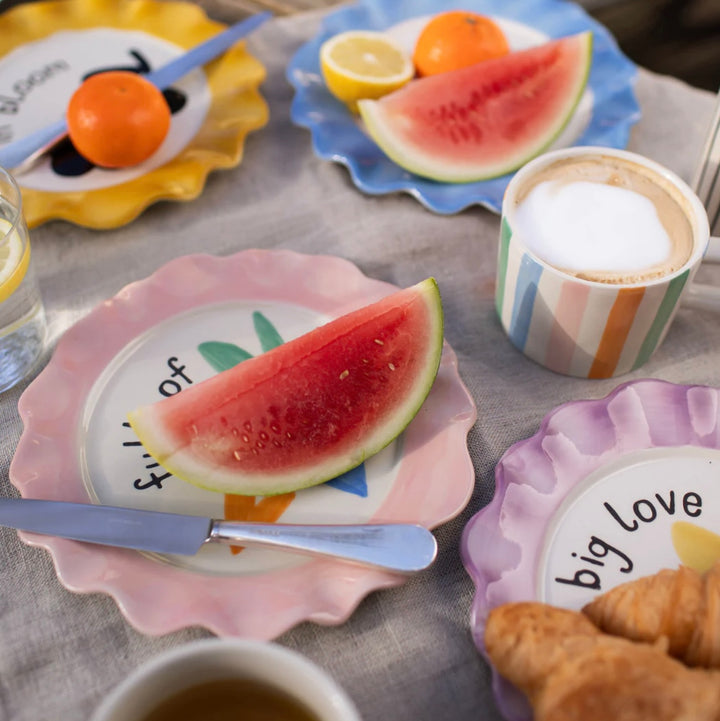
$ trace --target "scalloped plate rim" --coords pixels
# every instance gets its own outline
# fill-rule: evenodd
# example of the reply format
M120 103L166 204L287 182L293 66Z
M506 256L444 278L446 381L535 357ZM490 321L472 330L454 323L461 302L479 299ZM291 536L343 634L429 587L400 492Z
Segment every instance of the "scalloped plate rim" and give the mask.
M595 399L574 399L554 408L544 416L535 434L513 444L502 455L495 469L496 488L492 500L472 516L466 524L461 535L460 552L462 562L475 587L470 616L471 635L478 650L489 663L492 675L492 688L499 708L507 718L516 721L526 721L526 715L516 705L522 695L499 675L487 657L483 641L484 624L488 611L494 606L489 597L492 592L497 602L532 599L535 595L513 587L513 581L519 581L524 585L531 582L526 578L520 579L513 578L522 564L523 549L516 539L509 537L501 526L500 518L508 488L518 482L505 479L505 468L520 457L526 462L534 457L537 461L544 455L541 446L542 440L552 432L561 432L565 421L564 416L584 407L588 414L599 408L606 408L621 396L638 388L651 395L664 390L673 394L671 402L674 407L679 407L678 394L685 400L690 392L698 390L713 395L720 409L720 388L699 384L681 384L654 378L642 378L622 383L602 397ZM720 449L720 439L713 445L681 441L676 427L673 442L660 444L649 442L622 448L616 446L602 454L602 460L598 460L589 471L577 478L572 470L567 477L562 478L562 483L573 485L580 482L589 472L596 473L611 462L640 450L689 446L701 448ZM475 534L482 535L485 542L489 538L513 548L520 556L514 566L509 558L498 566L491 563L478 544ZM537 488L525 472L525 485L544 495L557 496L556 507L563 503L562 489L542 490ZM660 416L662 408L653 407L654 415L650 413L644 398L638 397L645 418ZM504 514L502 521L503 526L513 525L509 514ZM564 473L561 469L553 475L557 483ZM696 434L694 429L683 425L683 430Z
M401 4L393 8L393 0L362 0L342 7L326 15L316 36L297 50L287 67L286 76L295 91L291 106L291 120L310 131L313 150L320 158L335 162L347 168L354 184L363 192L374 196L402 191L418 200L426 209L441 214L455 214L477 204L499 214L503 192L513 173L491 180L453 186L421 178L401 169L383 155L371 140L358 128L348 112L341 120L340 104L325 91L319 108L306 98L307 93L302 77L304 73L319 75L318 50L323 41L332 34L359 27L382 30L402 20L447 9L441 0L422 0L413 4L411 13ZM593 65L588 85L595 90L598 81L612 82L613 88L609 98L599 106L604 115L594 107L591 123L572 145L598 145L623 148L627 146L631 127L640 118L640 109L633 88L638 69L619 49L609 31L578 6L558 0L536 0L530 3L506 2L502 0L465 0L463 8L500 16L526 24L544 32L551 25L556 32L548 34L552 37L588 29L594 32ZM374 166L382 166L386 173L392 168L392 179L376 182L364 172L361 152L349 152L338 148L338 144L358 142L360 151L372 148ZM393 16L393 22L379 22L387 20L387 15ZM613 117L619 110L621 117Z
M132 222L153 204L162 201L193 201L203 192L209 174L215 170L236 167L242 162L246 135L265 126L269 115L269 108L258 88L268 74L265 66L247 50L245 41L240 41L215 61L217 79L206 76L209 88L213 82L224 82L231 72L244 71L248 107L254 107L253 113L238 119L230 126L213 112L226 105L232 113L238 101L229 96L224 99L213 96L208 114L199 130L179 153L162 165L124 183L82 191L56 192L24 187L19 179L24 198L26 219L30 228L58 219L96 230L114 229ZM57 22L57 8L61 8L69 18L84 9L98 16L98 27L144 30L142 23L126 25L127 17L139 8L151 8L156 12L174 14L173 32L157 36L188 48L228 26L210 18L200 6L181 0L129 0L120 11L118 4L103 0L45 0L41 3L15 6L4 13L1 22L5 24L19 23L25 35L29 26L34 28L33 40L46 36L43 26L37 27L38 16L50 12L52 23ZM226 146L227 127L233 127L232 147ZM93 198L98 199L101 207L99 212L93 211ZM78 29L75 25L69 24L55 30ZM13 50L22 47L21 43L12 45Z
M78 450L73 440L88 394L103 368L122 346L164 318L210 302L176 293L162 308L137 322L127 312L171 292L178 279L196 271L208 273L216 282L207 292L212 298L289 300L319 312L366 304L396 289L392 284L370 278L349 261L331 256L311 256L289 251L247 250L228 256L194 254L172 260L145 279L129 284L66 331L48 364L22 394L18 406L24 429L10 467L10 480L24 496L88 502L87 495L78 470ZM254 577L213 577L213 585L192 582L209 576L154 561L137 552L18 532L24 543L45 548L52 556L58 578L65 587L74 592L104 592L113 597L125 618L137 629L149 635L163 634L193 625L202 626L219 635L236 635L266 639L274 638L305 619L328 625L344 622L369 591L402 584L408 577L346 563L319 559ZM435 435L426 444L401 462L394 488L427 466L436 438L453 448L442 473L456 479L450 494L435 492L432 509L419 503L398 503L403 491L392 492L376 514L388 520L409 520L434 528L459 514L470 499L475 477L466 437L477 416L475 403L461 380L454 351L445 343L440 371L449 383L439 384L426 401L429 409L442 411L442 419L433 420L432 413L419 414L406 430L408 444L431 429ZM280 282L312 268L313 284L321 276L343 281L343 300ZM247 284L237 289L237 271L242 266L248 277L259 268L275 270L275 280L267 295L248 295ZM63 411L39 411L48 393L59 386L67 397ZM88 333L102 337L101 350L107 357L98 358L86 349ZM172 612L155 612L163 603L145 604L149 594L155 599L169 598L178 605ZM59 465L55 478L42 476L51 461L39 458L44 452ZM272 585L282 583L283 593L278 595ZM294 602L281 602L292 591ZM264 613L264 603L273 608L273 613ZM63 484L78 476L72 488ZM309 573L313 581L311 592L307 589ZM115 341L107 342L107 334L118 336ZM107 324L117 323L120 334Z

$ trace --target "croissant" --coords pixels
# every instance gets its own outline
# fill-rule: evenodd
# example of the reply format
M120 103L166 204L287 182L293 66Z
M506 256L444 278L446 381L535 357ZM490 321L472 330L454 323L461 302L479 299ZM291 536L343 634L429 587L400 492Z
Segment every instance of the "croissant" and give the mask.
M600 629L608 633L639 641L653 642L663 637L667 639L669 653L689 665L720 669L720 562L703 574L684 566L674 570L665 569L655 574L622 584L597 597L582 609L584 614Z
M535 696L545 683L548 672L594 645L594 639L602 634L588 619L576 612L565 611L542 603L511 603L500 606L491 611L486 625L484 638L486 649L499 673L512 681L529 697ZM522 678L522 684L516 682Z
M485 631L485 646L490 659L500 673L524 693L533 707L535 721L716 721L720 720L720 671L688 668L665 653L662 646L639 643L602 633L580 613L532 602L504 604L490 611Z

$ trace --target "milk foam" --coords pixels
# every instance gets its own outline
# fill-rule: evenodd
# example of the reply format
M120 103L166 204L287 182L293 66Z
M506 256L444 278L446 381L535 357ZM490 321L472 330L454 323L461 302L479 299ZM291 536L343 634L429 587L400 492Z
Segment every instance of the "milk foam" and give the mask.
M559 161L539 170L518 192L514 204L513 230L535 255L561 271L595 282L630 284L644 282L676 272L689 260L693 249L693 231L681 199L663 178L636 164L616 158L576 156Z
M673 246L670 236L660 220L654 204L646 197L632 190L596 182L580 181L567 183L560 181L543 181L533 188L517 209L514 223L531 251L551 265L573 272L607 271L611 272L637 272L663 263L670 257Z

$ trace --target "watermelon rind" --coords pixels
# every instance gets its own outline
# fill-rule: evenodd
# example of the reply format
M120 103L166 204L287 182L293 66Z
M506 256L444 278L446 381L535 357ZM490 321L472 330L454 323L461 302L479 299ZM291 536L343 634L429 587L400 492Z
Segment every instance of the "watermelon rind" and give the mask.
M430 391L438 371L443 345L443 314L440 294L436 281L431 278L333 321L310 332L323 331L327 334L368 310L383 303L392 310L395 298L422 318L422 333L405 334L402 341L412 352L414 373L400 400L395 398L395 406L389 406L381 421L371 427L355 430L351 446L318 459L309 450L307 459L291 467L273 468L270 462L267 468L244 469L238 464L229 469L227 463L212 463L205 454L195 452L202 446L227 443L232 423L223 439L215 436L194 438L192 443L180 444L172 426L181 417L186 428L204 427L202 422L194 422L190 408L204 404L206 408L226 410L228 397L240 396L240 402L252 407L251 391L244 388L227 391L231 381L241 383L246 374L255 379L259 366L270 380L264 387L271 389L282 373L292 374L292 357L311 334L306 334L184 390L180 393L152 404L139 407L128 414L130 424L148 453L164 468L178 478L205 489L221 493L254 496L267 496L299 490L328 481L358 466L397 438L415 417ZM324 428L307 427L307 438L323 437ZM306 414L308 423L321 423L314 416L318 414ZM321 347L317 352L319 361L323 353ZM367 332L374 331L368 320Z
M446 83L454 82L453 77L462 78L462 84L466 86L472 73L483 74L483 66L512 62L515 55L534 50L522 51L450 72L416 80L379 100L360 100L358 109L367 132L387 156L400 167L419 176L446 183L466 183L492 179L514 171L549 148L561 134L574 114L586 88L592 62L592 33L588 31L550 42L573 43L576 47L576 60L569 69L574 75L568 91L551 123L534 137L516 145L506 156L494 161L473 154L473 148L468 145L466 157L460 162L436 152L429 152L422 141L423 132L417 132L417 141L410 141L404 134L404 129L417 122L401 112L403 103L411 108L421 94L428 96L428 108L433 104L433 94L421 89L420 83L436 83L444 78ZM520 95L517 100L521 104L524 98ZM530 97L528 105L535 101Z

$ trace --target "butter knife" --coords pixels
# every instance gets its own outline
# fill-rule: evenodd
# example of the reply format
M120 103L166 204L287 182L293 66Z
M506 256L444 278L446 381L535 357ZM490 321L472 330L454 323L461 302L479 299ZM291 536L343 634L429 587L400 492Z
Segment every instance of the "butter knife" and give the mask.
M425 569L435 560L437 545L433 534L423 526L412 524L301 525L240 522L187 515L100 505L30 499L0 498L0 525L37 533L104 545L116 546L165 554L195 555L205 544L216 542L235 545L254 546L341 559L397 572L409 573Z
M162 90L166 88L195 68L208 62L226 50L239 40L257 28L273 15L268 12L263 12L252 16L228 28L195 47L156 70L143 76ZM22 138L0 147L0 165L17 173L27 168L28 164L65 136L68 131L65 117Z

